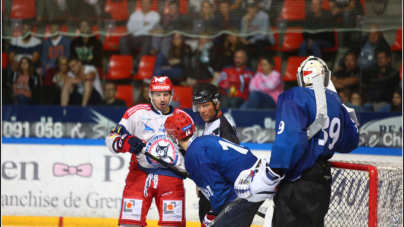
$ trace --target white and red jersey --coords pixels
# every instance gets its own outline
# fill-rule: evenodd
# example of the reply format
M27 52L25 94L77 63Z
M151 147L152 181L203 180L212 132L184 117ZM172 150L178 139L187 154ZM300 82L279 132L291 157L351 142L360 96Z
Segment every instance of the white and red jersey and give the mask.
M124 126L131 135L134 135L143 140L147 143L151 138L157 135L165 135L165 131L164 124L167 118L172 115L176 111L183 111L181 110L170 106L170 112L166 114L162 114L154 109L151 104L141 104L129 108L125 113L119 124ZM135 164L138 163L138 167L145 172L153 174L171 176L179 178L180 177L167 168L163 168L150 165L150 159L141 153L137 155L132 154L130 165L130 169L133 169ZM106 144L108 148L113 154L117 154L114 142L115 138L121 135L112 132L110 135L106 137ZM178 161L174 164L182 169L185 169L184 164L184 159L181 153L179 152Z

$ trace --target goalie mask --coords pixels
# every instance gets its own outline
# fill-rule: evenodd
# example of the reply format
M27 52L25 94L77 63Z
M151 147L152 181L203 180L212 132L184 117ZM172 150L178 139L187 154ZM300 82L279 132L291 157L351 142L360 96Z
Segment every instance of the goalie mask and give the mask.
M298 69L297 74L298 85L301 87L305 87L311 85L312 85L312 77L317 75L321 75L323 77L324 87L327 87L329 83L331 76L331 72L328 68L325 62L321 59L313 56L309 56L305 61L303 61Z

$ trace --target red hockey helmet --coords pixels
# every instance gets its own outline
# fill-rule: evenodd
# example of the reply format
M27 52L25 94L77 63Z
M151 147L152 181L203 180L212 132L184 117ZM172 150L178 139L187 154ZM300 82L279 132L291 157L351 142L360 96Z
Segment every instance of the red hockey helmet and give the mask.
M157 76L153 77L150 83L149 88L150 92L163 91L173 91L173 85L170 80L167 76L159 77L155 77Z
M155 104L154 104L152 96L152 92L160 92L167 91L171 93L171 97L168 104L166 108L167 109L171 103L174 93L173 85L170 80L167 76L159 77L154 76L152 79L149 86L149 96L151 100L152 105L156 108Z
M180 140L185 138L195 133L195 126L193 121L191 117L185 112L181 110L177 109L176 110L172 116L168 117L165 122L164 126L167 134L170 139L175 140Z

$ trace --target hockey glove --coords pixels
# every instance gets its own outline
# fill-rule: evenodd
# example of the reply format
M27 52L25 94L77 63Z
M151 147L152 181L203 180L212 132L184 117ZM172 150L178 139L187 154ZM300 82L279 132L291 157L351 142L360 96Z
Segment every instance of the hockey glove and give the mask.
M256 169L255 174L251 177L251 181L250 185L251 189L252 197L247 200L250 202L256 202L263 201L266 199L272 199L275 194L277 187L280 182L284 177L284 174L282 177L274 172L272 170L268 165L266 162L265 165L261 165Z
M250 188L250 178L252 175L252 174L254 171L250 169L248 169L243 171L239 174L239 175L234 184L234 189L239 198L248 199L252 196Z
M139 154L141 151L146 145L145 141L142 140L135 136L128 134L123 134L122 136L117 138L116 141L116 145L117 151L122 153L129 152L133 154Z
M212 211L210 211L205 215L204 219L201 224L201 227L208 227L211 223L216 217L217 216L213 214Z
M276 189L281 180L284 178L273 172L269 166L269 157L262 155L258 161L250 169L242 171L236 181L234 186L236 194L240 197L246 199L250 202L258 202L263 201L266 199L272 199L276 191Z

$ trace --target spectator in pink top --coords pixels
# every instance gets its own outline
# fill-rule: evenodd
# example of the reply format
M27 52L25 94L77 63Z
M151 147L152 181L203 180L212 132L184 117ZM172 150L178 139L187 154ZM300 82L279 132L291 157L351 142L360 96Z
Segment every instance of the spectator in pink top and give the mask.
M250 93L249 98L240 108L243 109L275 109L277 101L279 94L283 92L282 83L280 72L274 70L275 64L273 57L266 57L266 56L261 59L262 72L257 72L250 83L249 86Z

